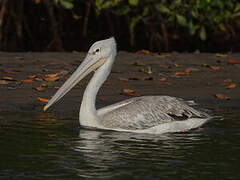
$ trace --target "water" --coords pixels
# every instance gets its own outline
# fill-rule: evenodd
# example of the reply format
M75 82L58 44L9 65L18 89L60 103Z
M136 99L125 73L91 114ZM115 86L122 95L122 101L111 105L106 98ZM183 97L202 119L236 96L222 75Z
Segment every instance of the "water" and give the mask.
M75 119L67 118L56 118L54 114L40 113L6 113L2 113L0 120L0 179L81 179L85 178L120 179L210 179L240 179L240 165L239 161L240 157L240 115L226 114L224 121L217 120L208 124L203 128L185 133L180 133L164 135L157 135L137 134L108 131L97 131L84 129L79 127L77 117Z

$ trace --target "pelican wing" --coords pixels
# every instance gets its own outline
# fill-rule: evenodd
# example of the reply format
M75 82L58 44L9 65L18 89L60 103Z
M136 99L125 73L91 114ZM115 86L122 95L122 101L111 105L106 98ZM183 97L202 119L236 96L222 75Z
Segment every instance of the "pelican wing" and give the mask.
M106 127L111 128L118 128L134 130L141 129L145 129L149 128L165 123L176 121L180 121L185 120L192 117L205 118L209 116L202 112L196 110L190 106L182 100L174 97L164 96L143 96L129 99L106 107L98 110L98 114L101 118L101 124Z

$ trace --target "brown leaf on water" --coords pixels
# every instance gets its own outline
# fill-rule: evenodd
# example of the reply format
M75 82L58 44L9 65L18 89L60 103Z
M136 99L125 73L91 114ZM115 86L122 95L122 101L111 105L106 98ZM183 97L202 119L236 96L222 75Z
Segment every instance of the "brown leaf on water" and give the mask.
M40 92L45 91L46 88L41 86L37 87L34 88L34 89Z
M61 86L55 86L52 88L57 89L61 88L59 87Z
M209 68L213 70L219 70L224 68L222 66L210 65L206 64L202 64L202 66Z
M218 53L215 54L216 57L220 57L223 58L228 57L228 54Z
M237 87L238 86L234 83L232 83L224 87L227 89L232 89Z
M127 78L119 77L119 79L118 77L119 81L125 82L129 82L129 79Z
M53 82L58 80L63 76L67 74L68 74L69 71L64 70L62 71L57 73L51 74L44 75L46 76L43 78L43 79L48 82Z
M48 82L52 82L56 81L60 79L60 76L50 76L43 78L43 79Z
M184 71L184 72L188 73L200 71L199 69L190 67L188 69L187 67Z
M224 68L220 66L219 66L209 66L210 69L215 70L219 70Z
M143 68L138 71L143 72L147 74L152 74L152 69L149 65L147 68Z
M167 78L165 77L161 77L160 76L159 81L163 82L167 81Z
M14 71L7 69L3 69L3 72L7 74L18 74L22 72L19 71Z
M175 71L174 76L190 76L190 73L188 72L176 72Z
M229 64L240 64L240 61L234 59L230 59L226 62Z
M222 81L225 83L231 83L232 81L232 79L226 79Z
M37 100L41 102L47 103L49 100L50 99L38 97Z
M30 75L26 77L29 79L34 79L38 76L34 75Z
M13 81L17 81L12 77L6 76L1 78L2 80Z
M36 77L34 80L37 81L43 81L43 79L41 78Z
M150 54L150 51L148 50L143 50L145 49L141 50L140 50L135 53L137 54Z
M25 80L21 80L21 82L23 82L30 83L35 81L31 79L27 79Z
M215 94L214 97L218 99L225 100L230 100L230 97L223 94Z
M134 90L130 89L122 89L121 94L124 95L135 96L139 96L141 95Z
M3 85L13 83L11 81L5 80L0 80L0 85Z

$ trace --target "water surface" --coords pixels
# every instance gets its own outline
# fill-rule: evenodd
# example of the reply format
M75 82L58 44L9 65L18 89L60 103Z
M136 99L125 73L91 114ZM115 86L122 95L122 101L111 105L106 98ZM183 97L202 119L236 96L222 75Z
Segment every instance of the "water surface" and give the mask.
M42 113L2 113L0 119L0 179L74 179L79 178L128 179L218 179L240 179L240 165L239 161L240 157L240 115L225 114L225 120L218 120L208 123L205 127L185 133L158 135L139 134L104 131L87 130L79 127L77 117L73 118L56 118L54 114Z

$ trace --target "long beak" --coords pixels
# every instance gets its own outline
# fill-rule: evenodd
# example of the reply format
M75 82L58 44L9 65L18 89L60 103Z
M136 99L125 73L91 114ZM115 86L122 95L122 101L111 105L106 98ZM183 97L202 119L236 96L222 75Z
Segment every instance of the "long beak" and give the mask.
M56 93L44 107L44 111L46 111L49 107L60 99L69 91L81 80L91 72L96 69L103 64L106 60L105 58L99 59L96 62L93 58L92 60L90 55L87 55L83 62L72 75L61 87Z

